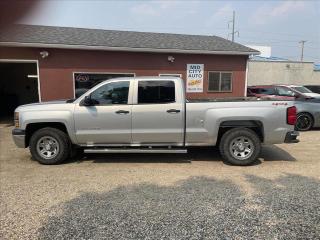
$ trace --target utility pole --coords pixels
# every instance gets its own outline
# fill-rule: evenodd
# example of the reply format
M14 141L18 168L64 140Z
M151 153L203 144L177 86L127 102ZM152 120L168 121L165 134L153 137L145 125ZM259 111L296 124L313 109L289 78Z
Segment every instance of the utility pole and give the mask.
M232 26L232 42L234 42L234 34L235 30L234 32L235 24L235 11L233 11L233 15Z
M238 37L239 35L239 31L235 31L235 11L233 11L233 16L232 20L228 22L228 28L230 27L229 24L232 23L232 32L227 35L231 34L232 38L232 42L234 42L234 37L237 32Z
M301 45L301 56L300 61L302 62L303 61L304 53L304 45L306 41L307 40L302 40L299 42Z

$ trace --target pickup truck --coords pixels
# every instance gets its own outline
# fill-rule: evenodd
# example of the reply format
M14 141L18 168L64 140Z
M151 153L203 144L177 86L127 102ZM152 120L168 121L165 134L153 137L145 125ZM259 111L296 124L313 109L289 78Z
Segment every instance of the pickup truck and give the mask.
M183 79L174 77L133 77L129 78L118 78L105 81L92 88L77 99L62 101L45 102L19 106L15 111L14 117L15 127L12 132L14 141L18 147L29 148L33 158L43 164L59 164L80 150L86 153L186 153L189 147L218 146L223 159L228 162L235 165L251 165L258 157L263 144L296 143L299 133L293 130L296 122L296 108L293 101L276 101L251 98L216 99L198 100L186 100Z

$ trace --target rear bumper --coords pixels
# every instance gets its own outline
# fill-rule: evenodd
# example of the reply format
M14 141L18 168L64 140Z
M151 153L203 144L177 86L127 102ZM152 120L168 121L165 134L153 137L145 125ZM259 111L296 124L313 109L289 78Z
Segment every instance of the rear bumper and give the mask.
M287 132L285 139L285 141L283 142L288 143L298 143L299 141L300 140L296 138L299 136L299 132L297 131L289 131L291 132Z
M25 144L25 130L19 129L13 129L12 132L13 139L15 144L16 144L16 146L20 148L24 148L26 147Z

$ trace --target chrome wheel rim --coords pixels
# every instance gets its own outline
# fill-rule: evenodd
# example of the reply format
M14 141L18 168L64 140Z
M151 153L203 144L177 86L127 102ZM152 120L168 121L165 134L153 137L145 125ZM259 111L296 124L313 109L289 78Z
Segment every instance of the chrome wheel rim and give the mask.
M297 130L303 130L301 131L309 129L311 124L311 120L309 116L305 115L300 115L299 117L298 115L296 127L299 129Z
M238 160L245 160L251 157L253 153L254 149L254 145L252 141L252 140L247 137L243 136L241 136L236 138L231 141L229 149L232 156Z
M37 143L37 151L40 156L45 159L51 159L55 157L56 157L59 152L59 146L58 142L54 137L48 136L44 136L39 139Z

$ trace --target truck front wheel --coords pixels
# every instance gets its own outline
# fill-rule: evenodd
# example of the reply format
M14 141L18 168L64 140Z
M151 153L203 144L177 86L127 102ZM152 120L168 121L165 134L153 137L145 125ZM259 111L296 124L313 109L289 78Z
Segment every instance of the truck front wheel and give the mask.
M219 149L222 156L224 160L233 165L239 165L241 166L250 165L254 163L259 155L261 150L261 143L259 138L255 132L247 128L234 128L223 134L220 142Z
M51 128L43 128L38 130L31 136L30 141L29 147L32 157L40 163L43 164L50 165L54 164L58 164L62 162L67 159L70 153L70 143L67 134L60 130L55 128Z

